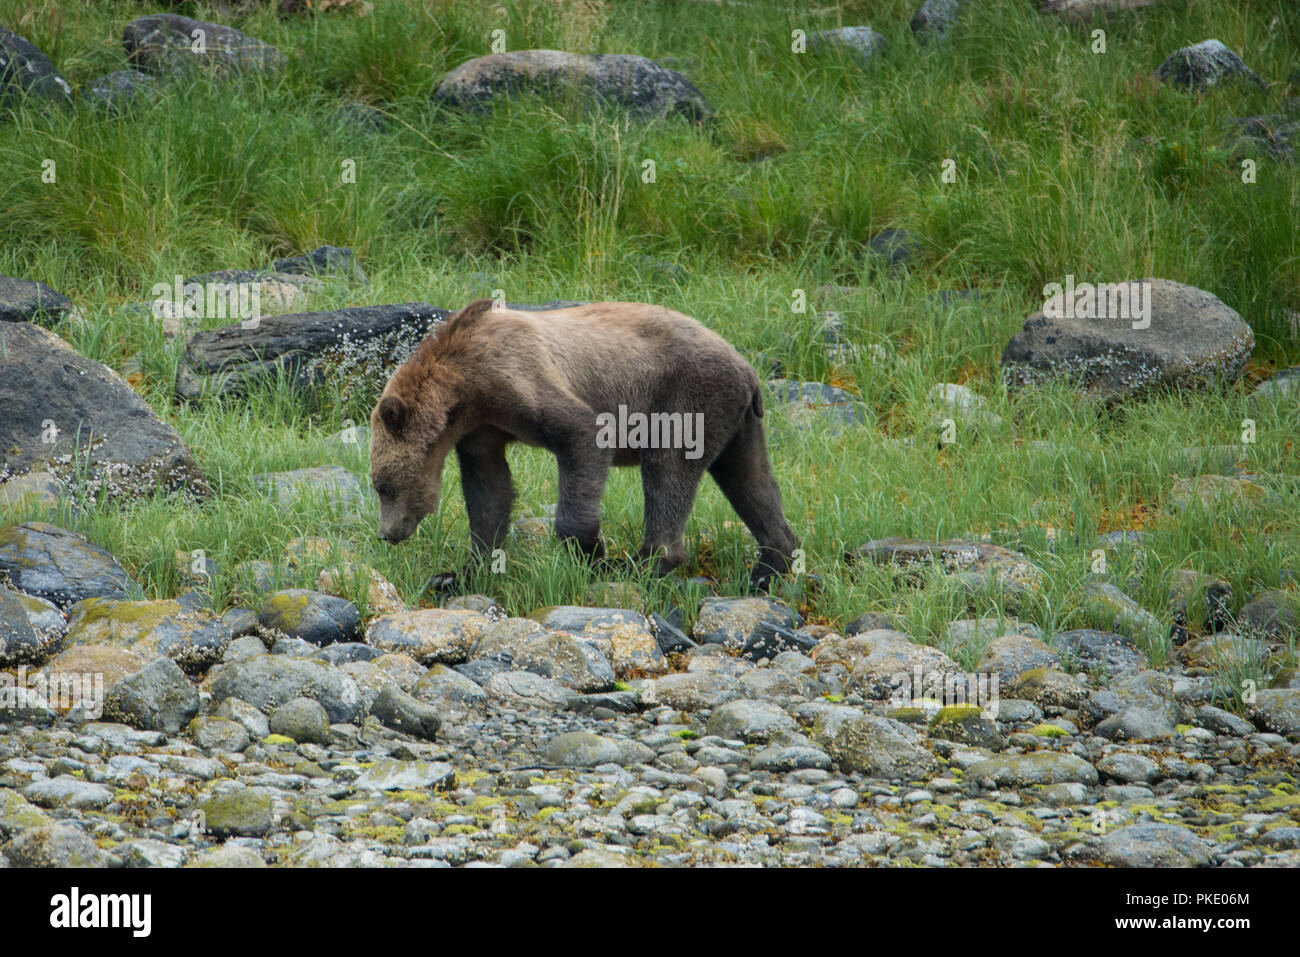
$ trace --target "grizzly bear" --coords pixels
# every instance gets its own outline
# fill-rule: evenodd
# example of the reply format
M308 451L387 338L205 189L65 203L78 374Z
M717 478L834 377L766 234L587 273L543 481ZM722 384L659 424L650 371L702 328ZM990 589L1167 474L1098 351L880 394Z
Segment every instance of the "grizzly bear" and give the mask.
M475 558L480 561L501 545L507 532L514 492L505 447L517 441L549 450L558 460L557 535L591 558L605 556L599 534L600 504L610 466L640 465L644 498L644 539L638 557L656 562L657 574L665 574L686 561L683 533L703 472L707 469L762 547L750 583L757 590L788 569L796 541L785 517L765 445L761 386L753 369L725 340L684 314L649 304L603 302L545 311L518 311L481 298L464 307L427 336L391 378L372 412L371 480L380 502L378 537L393 544L412 536L422 518L438 507L444 461L453 448L458 460Z

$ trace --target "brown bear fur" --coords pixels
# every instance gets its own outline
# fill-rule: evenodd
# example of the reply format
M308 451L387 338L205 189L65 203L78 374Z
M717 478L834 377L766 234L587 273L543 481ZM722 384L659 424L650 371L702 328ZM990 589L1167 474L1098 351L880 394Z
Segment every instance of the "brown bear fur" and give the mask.
M600 502L610 466L641 465L645 523L642 558L656 557L660 575L685 562L683 531L703 473L707 469L762 547L751 577L758 587L787 569L796 543L784 514L765 446L760 385L754 370L725 340L686 315L654 305L607 302L541 312L515 311L481 298L464 307L421 342L413 356L393 374L372 414L371 478L380 500L379 536L396 543L412 535L423 516L437 509L445 457L456 450L475 554L479 558L501 546L507 532L514 492L505 450L514 441L545 448L558 458L559 485L555 532L589 555L604 555L599 536ZM629 412L703 413L703 436L689 458L684 449L603 449L597 441L599 413L617 414L620 404Z

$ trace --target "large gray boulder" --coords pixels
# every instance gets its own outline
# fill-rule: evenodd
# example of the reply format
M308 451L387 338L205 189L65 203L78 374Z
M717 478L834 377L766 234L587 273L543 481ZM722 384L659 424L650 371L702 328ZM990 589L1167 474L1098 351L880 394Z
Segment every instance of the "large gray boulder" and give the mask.
M65 103L70 100L72 89L46 55L22 36L0 26L0 107L8 106L27 96L53 102Z
M167 490L186 488L200 494L207 493L207 485L187 446L173 427L159 418L116 372L75 352L65 341L52 332L27 322L0 323L0 443L4 463L0 478L21 474L41 465L67 483L78 485L83 495L105 494L112 499L151 494L159 486Z
M1001 360L1004 375L1012 386L1025 386L1057 377L1074 383L1083 393L1114 402L1156 387L1201 387L1238 380L1254 347L1254 335L1241 316L1211 293L1172 280L1147 279L1103 286L1077 285L1073 303L1066 294L1030 316L1004 349ZM1086 298L1089 289L1095 294L1093 299ZM1120 296L1128 295L1127 307Z
M944 38L955 25L966 0L925 0L911 18L910 27L919 40L929 37Z
M198 399L207 389L219 394L240 394L256 382L283 372L298 388L308 389L326 382L345 396L354 386L377 387L407 358L426 334L451 313L447 310L421 302L280 315L194 333L185 346L184 360L177 373L176 393L184 399Z
M569 99L584 109L603 101L623 108L641 120L680 115L697 122L713 115L713 111L698 89L679 73L644 57L624 54L577 54L558 50L538 49L489 54L461 64L444 77L433 96L443 104L466 111L483 111L500 97L522 92L561 100Z
M265 712L272 712L281 704L298 697L312 698L324 707L332 723L358 723L364 714L363 700L360 689L353 679L342 671L311 659L284 655L264 655L238 660L222 666L215 674L211 688L213 704L218 704L228 698L238 698Z
M242 72L274 71L283 68L287 59L278 49L228 26L196 20L176 14L165 13L141 17L127 24L123 33L123 44L131 64L152 74L175 74L195 68L220 77Z

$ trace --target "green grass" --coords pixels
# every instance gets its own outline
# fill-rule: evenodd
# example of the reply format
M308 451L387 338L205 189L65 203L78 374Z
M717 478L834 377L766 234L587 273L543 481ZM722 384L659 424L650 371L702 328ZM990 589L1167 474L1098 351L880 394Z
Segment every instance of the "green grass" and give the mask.
M1300 175L1261 158L1257 183L1245 185L1224 141L1228 117L1275 111L1300 91L1300 15L1288 0L1174 2L1114 21L1104 56L1091 53L1089 33L1037 14L1030 0L983 0L950 43L917 46L906 25L917 0L850 3L805 16L779 4L506 2L499 5L375 0L373 14L279 17L264 7L228 22L283 49L291 61L283 77L214 86L200 79L171 85L164 99L117 115L22 108L0 124L0 273L43 280L76 300L83 319L57 328L81 352L117 368L139 357L142 395L183 434L218 493L204 504L163 496L55 516L113 550L153 597L179 589L175 552L201 549L217 564L216 603L248 600L229 570L244 559L279 561L290 538L317 535L380 572L415 602L428 576L465 558L468 532L453 462L439 512L399 549L375 541L373 516L332 515L316 501L281 510L254 488L252 473L335 463L365 475L364 451L328 439L348 421L363 422L382 381L343 405L307 404L275 383L247 398L183 406L170 397L180 351L152 320L120 308L178 274L257 265L326 243L353 247L372 279L366 291L316 301L320 306L424 300L452 308L499 287L515 302L565 298L651 301L687 312L790 377L834 382L860 395L871 421L854 429L796 428L771 415L769 436L789 515L823 588L810 600L797 584L785 589L813 619L841 625L867 610L900 609L918 639L935 642L952 618L1003 611L1000 596L966 597L942 586L899 591L883 569L847 567L842 553L872 537L982 535L1025 551L1049 572L1045 593L1018 613L1052 632L1086 624L1078 609L1100 532L1144 528L1145 562L1113 552L1107 576L1165 619L1168 571L1189 566L1228 578L1239 602L1300 566L1297 489L1285 479L1264 479L1276 494L1261 503L1176 513L1163 500L1176 477L1193 473L1186 449L1238 442L1243 418L1256 419L1258 439L1242 459L1265 475L1298 475L1296 406L1254 411L1244 399L1251 383L1300 357L1288 311L1300 311ZM1009 396L996 367L1003 344L1042 301L1042 285L1069 273L1106 282L1157 275L1210 290L1248 319L1259 342L1245 383L1212 394L1161 394L1108 412L1062 388ZM632 124L614 112L571 118L524 97L481 119L443 112L428 96L445 70L487 50L498 27L512 49L542 47L674 57L718 111L712 125ZM46 50L75 88L125 63L120 28L153 5L105 0L0 0L0 20ZM705 572L738 594L753 543L716 489L706 482L688 528L689 568L663 581L639 578L651 610L679 602L691 616L700 593L684 577ZM474 581L518 615L538 605L581 601L595 576L552 542L511 542L507 574ZM1270 86L1189 95L1149 79L1168 52L1210 36L1236 49ZM925 395L934 382L962 382L986 398L1005 424L937 448ZM870 22L891 44L871 68L789 53L791 32ZM605 536L616 551L636 548L641 516L638 474L624 469L611 478L604 505ZM925 243L908 273L884 277L863 254L865 240L887 227L909 229ZM828 283L862 288L837 306L858 354L832 362L820 342L817 288ZM554 462L540 452L512 451L522 516L555 500ZM359 134L332 119L351 100L383 110L391 129ZM939 306L937 291L978 288L980 305ZM791 312L795 289L810 294L808 313ZM57 182L41 181L44 159L56 161ZM355 162L357 182L340 182L344 162ZM654 260L680 264L679 276L651 267ZM646 159L655 161L656 182L641 180ZM222 19L200 3L188 15ZM958 182L940 176L951 158Z

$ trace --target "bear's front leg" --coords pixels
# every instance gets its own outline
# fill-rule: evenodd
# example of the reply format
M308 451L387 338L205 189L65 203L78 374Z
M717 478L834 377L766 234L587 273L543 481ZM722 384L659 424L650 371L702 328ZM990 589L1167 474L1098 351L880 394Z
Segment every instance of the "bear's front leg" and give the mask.
M601 499L611 463L611 452L596 445L593 435L594 416L584 433L572 436L556 451L559 487L555 526L557 536L589 559L604 559L605 550L599 534Z

